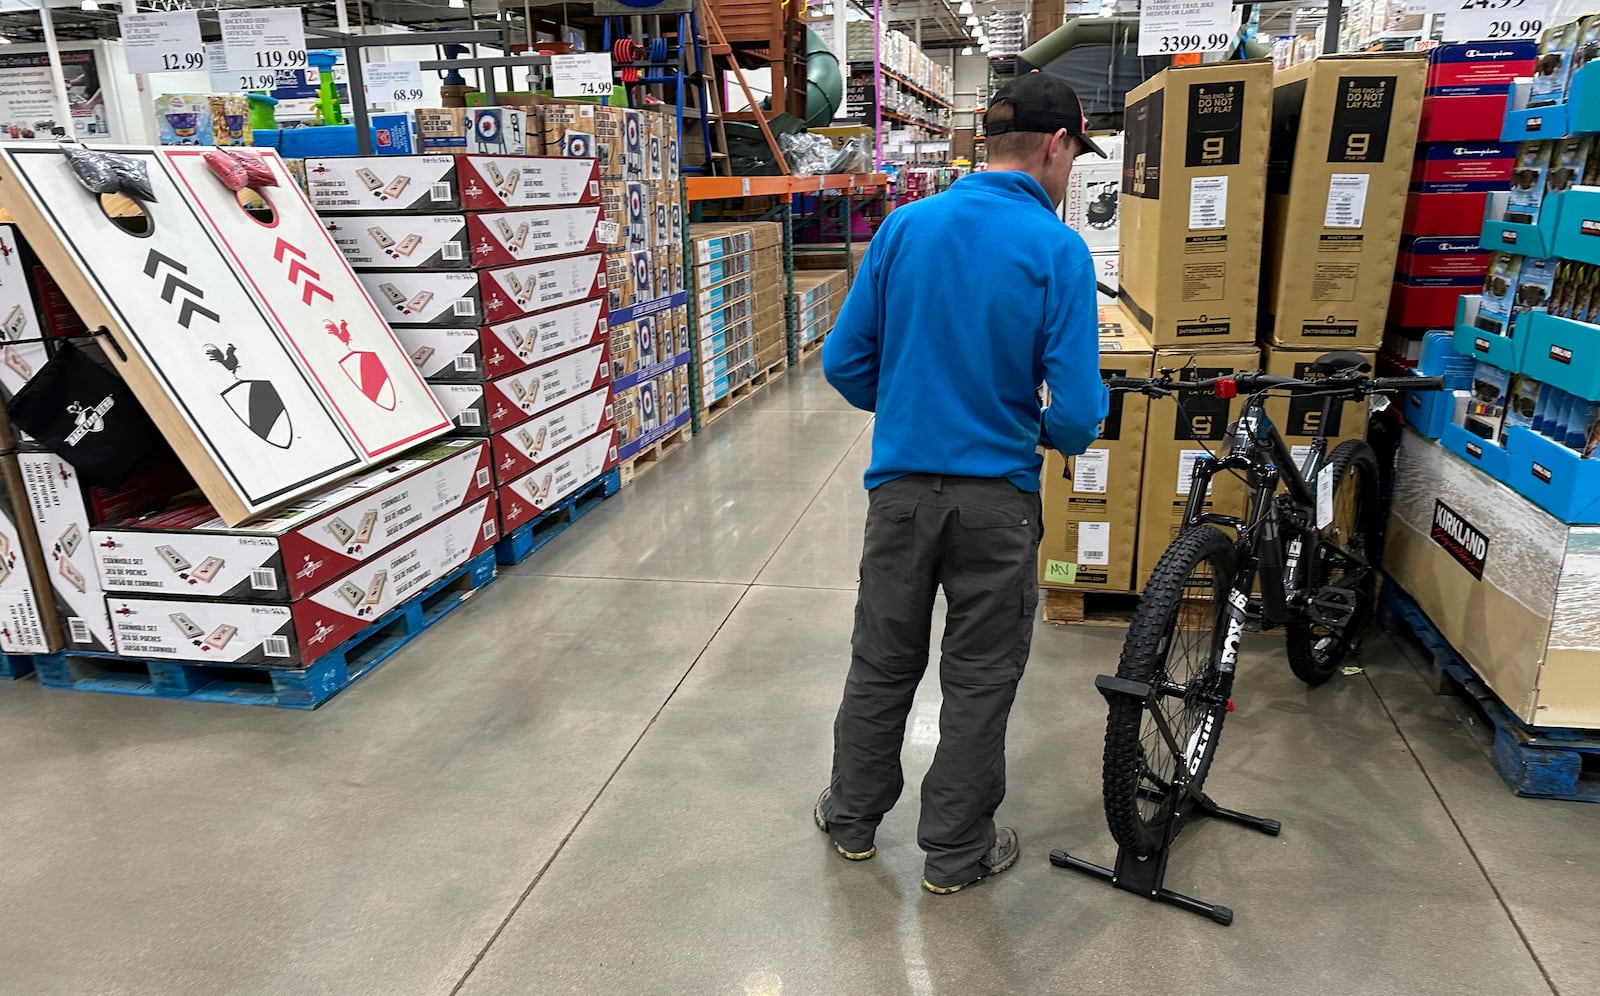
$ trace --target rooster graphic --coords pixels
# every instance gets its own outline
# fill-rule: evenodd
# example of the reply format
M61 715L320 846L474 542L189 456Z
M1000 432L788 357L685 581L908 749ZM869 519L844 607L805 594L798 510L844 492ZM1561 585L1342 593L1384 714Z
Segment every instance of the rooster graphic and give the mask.
M346 353L338 362L339 366L365 397L385 411L394 411L396 406L396 392L387 370L376 353L368 350L356 350L351 345L352 336L346 321L335 322L329 318L323 322L324 329L346 348Z
M233 382L219 393L222 400L241 422L261 439L276 447L287 449L293 441L293 432L288 413L276 388L270 381L242 378L239 373L241 362L234 344L230 343L223 347L208 343L203 346L207 360L218 364L233 377Z

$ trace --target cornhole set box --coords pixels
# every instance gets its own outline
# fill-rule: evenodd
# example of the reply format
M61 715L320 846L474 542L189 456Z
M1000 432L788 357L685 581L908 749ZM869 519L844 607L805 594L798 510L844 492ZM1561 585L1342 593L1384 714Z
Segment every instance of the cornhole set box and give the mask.
M33 268L25 261L24 246L13 226L0 224L0 387L7 397L14 395L41 369L49 357L45 344L46 331L41 324L30 283L29 270ZM9 444L11 429L8 419L0 418L0 441Z
M1324 56L1277 73L1274 80L1261 335L1282 346L1376 348L1382 340L1403 218L1393 207L1404 202L1411 182L1415 136L1427 71L1423 55L1399 54Z
M1092 590L1133 591L1139 505L1129 497L1139 494L1149 399L1137 393L1114 393L1097 439L1085 453L1069 458L1054 450L1046 451L1042 483L1044 533L1039 552L1039 582L1047 586L1074 586ZM1115 306L1101 307L1099 363L1103 377L1144 377L1152 375L1153 350Z
M0 457L0 652L21 655L53 653L63 647L60 619L55 611L49 570L34 527L17 458L13 455Z
M551 508L585 484L618 464L617 428L613 427L561 454L544 465L500 488L498 492L502 533L508 534Z
M94 560L107 593L132 593L259 602L286 602L303 597L419 529L474 502L492 487L490 447L482 440L453 439L437 442L394 462L318 494L276 514L230 528L203 502L109 524L91 531Z
M399 158L387 156L306 159L307 186L311 203L320 212L392 213L506 209L600 203L598 164L591 160L554 157L502 157L483 155L428 155Z
M602 252L584 255L531 262L477 272L485 317L489 324L499 323L533 312L542 311L604 295L606 288L605 256Z
M467 234L472 265L478 267L508 265L525 261L603 249L608 243L600 237L599 227L605 218L599 205L563 208L532 209L498 212L475 212L466 216Z
M112 596L107 601L124 656L185 660L228 665L245 664L301 669L335 648L431 583L490 547L498 537L495 495L489 493L452 515L370 557L343 578L330 582L289 605L215 599L191 601L153 596Z
M610 334L604 300L593 299L489 326L481 330L484 364L491 377L503 376L566 353L605 342Z
M419 372L430 382L481 382L488 378L482 354L480 332L470 328L436 328L395 326L395 334L408 351Z
M588 348L488 382L484 387L488 430L497 433L572 399L610 384L610 368L606 342Z
M483 323L484 313L478 277L474 273L462 271L362 271L357 277L390 326L428 326L477 327Z
M494 471L497 484L506 484L536 469L579 442L611 427L616 421L610 386L606 386L553 408L492 437Z
M1157 348L1255 340L1265 211L1265 182L1273 93L1271 60L1253 60L1165 69L1128 93L1120 223L1120 258L1140 261L1122 274L1118 295L1145 335Z
M250 151L278 183L271 187L272 225L247 213L196 148L95 147L75 155L117 154L140 165L154 198L129 203L135 212L113 220L83 184L59 146L42 143L0 147L0 202L88 324L106 327L116 346L105 353L222 517L239 523L384 461L449 430L449 422L281 161L271 150Z
M323 218L324 226L349 265L356 269L468 269L474 264L466 250L468 239L466 216L461 214L391 216L341 215Z

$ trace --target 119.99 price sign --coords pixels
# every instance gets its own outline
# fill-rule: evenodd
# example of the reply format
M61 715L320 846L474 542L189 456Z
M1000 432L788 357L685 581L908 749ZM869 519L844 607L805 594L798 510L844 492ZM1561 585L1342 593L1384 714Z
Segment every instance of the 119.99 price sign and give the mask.
M1546 0L1449 0L1433 9L1445 11L1444 32L1446 41L1514 40L1538 38L1545 26Z
M1235 37L1234 9L1231 0L1144 0L1140 8L1139 39L1138 52L1139 56L1218 51L1231 47Z

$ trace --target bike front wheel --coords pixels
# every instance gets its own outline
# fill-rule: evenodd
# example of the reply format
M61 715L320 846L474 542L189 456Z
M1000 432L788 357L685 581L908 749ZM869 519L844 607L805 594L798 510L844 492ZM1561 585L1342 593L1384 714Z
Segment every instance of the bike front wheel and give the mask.
M1370 622L1381 546L1381 511L1379 507L1379 470L1375 454L1366 442L1352 439L1336 447L1324 472L1333 474L1333 519L1318 535L1309 556L1306 587L1311 603L1285 626L1287 656L1294 675L1312 687L1326 682L1341 668L1352 647Z
M1103 797L1109 832L1121 847L1141 857L1154 853L1165 841L1168 825L1188 803L1187 785L1198 793L1214 756L1226 711L1232 673L1223 674L1218 665L1228 628L1227 602L1236 559L1233 541L1219 529L1203 525L1183 532L1162 555L1131 622L1116 676L1151 686L1152 696L1143 703L1123 694L1110 696L1103 762Z

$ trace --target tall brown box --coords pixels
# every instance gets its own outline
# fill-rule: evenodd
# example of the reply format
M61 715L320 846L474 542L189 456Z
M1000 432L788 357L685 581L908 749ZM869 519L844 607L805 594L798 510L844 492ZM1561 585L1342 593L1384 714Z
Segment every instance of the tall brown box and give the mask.
M1266 241L1264 245L1261 338L1283 345L1371 350L1381 345L1410 180L1426 74L1426 57L1420 52L1324 56L1277 73L1274 79Z
M1081 456L1065 457L1055 449L1046 452L1042 484L1044 535L1039 552L1039 580L1042 585L1100 591L1132 591L1139 507L1127 497L1139 493L1149 399L1138 393L1115 393L1096 442ZM1115 307L1101 308L1099 365L1103 377L1143 377L1152 375L1153 349Z
M1298 467L1319 431L1326 434L1329 454L1341 441L1366 438L1367 406L1365 402L1334 403L1325 423L1323 419L1324 399L1311 397L1269 397L1266 406L1267 415L1290 446ZM1321 348L1297 349L1269 345L1263 348L1263 362L1266 373L1313 381L1318 378L1310 369L1313 363L1328 351ZM1376 351L1364 350L1360 353L1370 365L1375 362Z
M1245 400L1242 395L1226 401L1208 394L1191 393L1183 395L1181 408L1173 396L1150 401L1140 490L1137 585L1142 590L1161 555L1179 531L1188 496L1191 468L1196 457L1216 452L1226 437L1226 427L1237 418ZM1153 368L1181 369L1180 380L1199 380L1259 369L1260 353L1254 345L1220 344L1194 350L1157 350ZM1213 479L1206 510L1230 514L1243 514L1245 494L1243 482L1228 472Z
M1264 59L1165 69L1127 94L1119 248L1122 265L1118 296L1156 348L1197 347L1219 342L1251 342L1256 334L1271 98L1272 63Z

